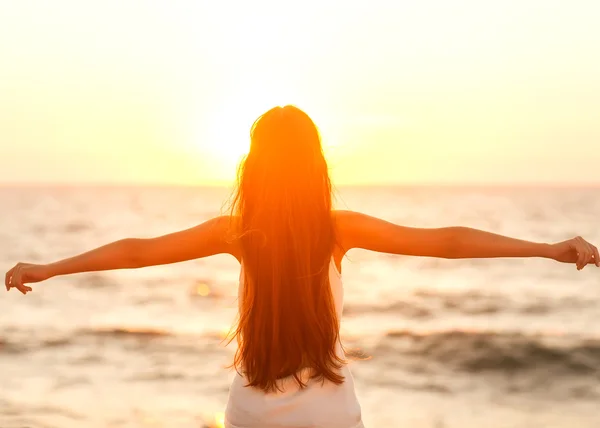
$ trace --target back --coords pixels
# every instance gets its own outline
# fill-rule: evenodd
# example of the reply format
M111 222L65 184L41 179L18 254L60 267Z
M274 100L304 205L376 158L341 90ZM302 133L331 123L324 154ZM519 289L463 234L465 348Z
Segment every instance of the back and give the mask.
M338 372L344 379L343 384L337 385L327 380L322 381L310 379L310 369L303 370L298 374L308 386L301 390L292 376L281 379L279 385L282 391L268 393L253 387L246 387L248 381L242 374L236 373L230 389L229 399L225 415L225 428L282 428L286 427L309 428L363 428L360 406L355 395L354 382L349 368L345 364ZM329 267L329 281L338 319L341 318L343 307L343 286L341 277L332 258ZM244 266L242 262L238 292L238 296L242 296L244 291ZM338 340L336 351L340 357L344 357L341 344Z

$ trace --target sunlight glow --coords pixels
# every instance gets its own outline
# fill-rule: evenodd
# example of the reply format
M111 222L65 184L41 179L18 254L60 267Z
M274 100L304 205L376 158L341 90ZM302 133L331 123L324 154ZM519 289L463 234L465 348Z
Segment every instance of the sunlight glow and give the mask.
M600 43L597 25L600 2L589 0L571 2L523 1L484 2L469 0L421 2L355 2L342 8L335 2L308 0L294 9L274 0L238 2L234 9L225 2L143 2L58 0L51 2L0 2L0 39L12 42L0 44L0 108L2 112L0 158L10 159L0 171L0 183L15 182L193 184L231 184L240 157L248 151L250 126L258 116L276 105L293 104L306 111L319 127L335 184L451 183L598 183L598 115L600 55L590 55ZM571 150L574 140L580 150Z
M220 413L222 412L215 414L215 428L224 428L224 413Z
M205 283L201 283L196 286L195 290L194 290L196 295L203 297L207 297L211 294L211 290L209 286Z
M199 130L198 144L205 150L211 152L215 157L217 163L214 167L220 172L225 171L232 174L240 160L249 151L251 126L258 117L268 110L278 105L284 105L289 98L284 93L271 90L265 86L253 85L250 81L247 86L241 86L229 89L229 93L225 93L209 114L207 131Z
M335 144L334 133L327 123L323 113L317 108L313 108L298 91L291 87L287 87L274 81L261 81L261 77L254 76L230 88L215 105L207 120L207 130L201 129L197 130L197 144L202 152L210 152L215 162L213 166L216 173L234 176L236 167L244 155L246 155L250 147L250 133L253 123L264 113L274 107L292 104L306 111L314 121L322 136L324 149L327 153Z

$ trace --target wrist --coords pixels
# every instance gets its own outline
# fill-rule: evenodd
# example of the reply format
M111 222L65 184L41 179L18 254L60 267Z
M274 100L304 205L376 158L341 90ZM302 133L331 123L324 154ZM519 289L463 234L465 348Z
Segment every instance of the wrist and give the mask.
M551 259L555 259L555 248L553 244L549 244L545 243L540 245L540 257Z
M59 275L59 273L56 268L56 265L52 263L53 264L46 264L42 265L44 276L48 279L52 278Z

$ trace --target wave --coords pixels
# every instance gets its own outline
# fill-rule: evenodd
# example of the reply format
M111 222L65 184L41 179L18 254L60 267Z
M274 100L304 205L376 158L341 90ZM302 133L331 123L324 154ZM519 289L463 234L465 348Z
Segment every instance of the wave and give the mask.
M74 234L89 230L92 228L92 225L87 223L74 221L64 225L63 230L65 233Z
M95 288L108 288L117 286L117 282L113 280L102 274L95 273L91 273L82 278L78 283L78 287Z
M107 328L94 328L79 330L78 335L88 336L107 337L121 338L126 337L145 339L153 339L174 336L176 335L166 330L146 328L113 327Z
M346 316L350 316L374 312L399 315L409 318L427 318L432 316L432 311L425 307L411 302L399 301L391 304L382 306L372 305L348 304L344 306L343 315Z
M480 373L522 373L542 370L549 373L581 376L590 375L600 377L600 338L548 332L537 334L528 334L517 332L462 330L451 330L420 332L408 329L388 332L374 347L363 348L361 342L367 338L355 337L344 340L346 355L351 360L372 359L372 363L415 373L419 371L426 372L445 370L475 374ZM139 346L157 351L184 354L205 355L224 352L223 333L208 332L197 335L182 335L167 330L146 328L121 327L90 328L65 332L39 332L6 330L0 340L0 354L21 354L46 350L53 352L62 352L62 348L79 347L94 349L98 346L112 345L118 348L140 350Z
M184 380L190 377L190 373L170 372L157 371L155 372L148 372L135 375L131 376L127 378L128 381L139 382L137 381L146 382L159 381L163 381Z
M426 301L440 309L451 311L456 311L471 315L496 313L508 309L514 308L514 304L508 297L498 294L489 294L471 290L463 292L447 292L439 290L416 290L414 296L422 300Z
M79 329L68 332L63 332L51 330L47 331L34 331L27 329L6 329L0 339L0 354L21 354L48 349L56 349L73 346L87 346L95 343L112 344L118 347L133 342L162 349L168 349L174 352L183 352L202 353L209 352L211 347L219 348L225 337L223 331L209 331L198 334L180 334L176 332L162 329L118 326L114 327L96 327Z
M413 331L403 330L388 333L373 353L374 360L379 355L388 356L392 354L409 359L418 358L454 370L471 373L490 372L518 372L543 369L573 375L600 375L600 339L551 334L527 335L520 333L485 331L470 331L454 330L419 334Z
M384 305L347 304L344 309L344 315L351 316L370 313L399 315L406 318L419 319L430 318L441 312L456 312L470 316L485 315L506 312L528 315L541 315L557 311L572 310L578 310L588 308L592 303L583 299L572 297L557 299L546 298L539 296L531 296L517 302L504 295L483 293L471 290L464 292L449 292L434 290L417 290L410 298Z
M133 338L149 340L172 336L169 332L161 330L128 328L122 327L116 327L114 328L96 328L76 330L74 332L60 334L53 332L42 335L29 332L17 331L14 335L8 335L4 337L0 337L0 353L19 354L45 349L66 347L79 344L81 343L81 339L88 337L109 338Z
M9 340L2 338L0 338L0 354L16 354L21 353L24 348L23 346L18 343L9 341Z

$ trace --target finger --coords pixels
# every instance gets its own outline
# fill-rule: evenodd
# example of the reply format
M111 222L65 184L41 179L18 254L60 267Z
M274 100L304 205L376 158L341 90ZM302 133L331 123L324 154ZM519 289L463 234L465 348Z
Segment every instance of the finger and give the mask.
M31 289L30 287L25 285L21 283L19 283L14 287L23 294L25 294L29 291L31 291Z
M582 264L581 262L580 270L584 269L585 267L589 262L591 258L591 254L589 250L587 248L583 250Z
M578 253L577 268L578 270L582 270L585 266L590 257L588 252L587 249L581 248Z
M588 242L587 244L589 249L590 254L590 258L588 262L588 264L593 264L597 266L598 266L598 258L597 253L598 255L598 250L595 246Z
M584 265L584 261L586 260L586 251L584 247L584 246L579 243L578 243L576 247L577 256L576 265L578 270L582 269Z
M593 249L594 262L597 267L600 267L600 255L599 251L597 247L592 245Z
M18 264L14 269L14 270L11 277L9 285L9 288L15 288L19 289L21 278L20 266Z
M23 280L23 269L20 267L15 270L15 272L12 278L12 286L14 287L23 294L26 294L26 289L30 287L24 285Z
M588 264L592 261L593 251L591 245L587 242L585 240L581 239L581 241L580 246L581 244L582 259L580 268L582 269Z
M18 287L18 289L23 295L27 294L28 291L31 291L31 289L30 287L21 285L21 286Z
M25 295L28 291L32 291L31 287L24 285L23 274L24 269L21 265L17 265L17 266L13 273L11 280L11 287L14 287L23 294Z
M5 277L5 285L7 292L10 288L10 284L9 286L13 273L14 269L15 271L16 266L7 271Z
M586 242L587 250L588 254L588 258L586 260L586 265L589 264L595 264L595 253L596 249L593 245L588 242Z
M592 253L590 244L582 238L578 236L578 246L580 250L579 269L583 269L589 262L591 258Z

